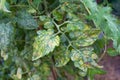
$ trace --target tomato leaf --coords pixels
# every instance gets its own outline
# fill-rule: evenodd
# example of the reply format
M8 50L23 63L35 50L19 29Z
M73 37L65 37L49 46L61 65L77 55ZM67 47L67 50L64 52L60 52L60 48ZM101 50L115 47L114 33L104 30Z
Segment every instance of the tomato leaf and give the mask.
M55 46L59 46L60 41L59 36L53 36L53 31L49 30L47 31L44 30L36 32L38 33L38 35L35 39L35 41L33 45L34 48L32 60L36 60L48 54L54 50Z

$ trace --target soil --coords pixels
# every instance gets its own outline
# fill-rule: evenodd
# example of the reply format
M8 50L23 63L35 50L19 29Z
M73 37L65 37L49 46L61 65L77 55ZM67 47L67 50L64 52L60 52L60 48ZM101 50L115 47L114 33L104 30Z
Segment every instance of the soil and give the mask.
M112 57L106 54L103 59L99 62L99 64L104 66L104 68L103 68L107 73L103 75L97 75L95 76L95 80L120 80L120 56Z

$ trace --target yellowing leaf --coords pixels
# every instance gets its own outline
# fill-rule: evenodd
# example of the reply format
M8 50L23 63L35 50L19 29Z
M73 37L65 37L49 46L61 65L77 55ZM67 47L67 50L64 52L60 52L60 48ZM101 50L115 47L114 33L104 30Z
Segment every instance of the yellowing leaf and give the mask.
M93 59L98 59L98 56L96 54L92 54L91 57Z
M84 30L86 31L82 33L84 34L82 34L77 38L78 39L74 41L74 44L78 46L87 46L92 45L98 38L99 33L100 35L100 30L98 29L93 29L89 30Z
M87 48L82 48L78 50L73 49L71 52L71 59L74 63L74 66L78 68L84 72L86 73L88 68L93 67L91 66L97 67L101 67L95 62L94 58L95 60L97 56L94 54L93 49L92 47L85 47ZM92 57L91 58L91 56L92 56Z
M19 67L17 70L17 74L16 75L18 79L22 79L22 69Z
M6 4L6 0L0 0L0 10L4 11L5 12L10 12L7 8L5 4Z
M55 46L59 46L60 41L59 36L53 36L53 31L49 30L48 31L42 30L43 31L38 31L38 35L35 39L35 43L34 41L33 47L34 47L32 60L36 60L48 54L54 50Z
M8 58L8 54L7 54L3 51L1 51L1 58L2 56L4 60L7 60Z
M54 52L54 56L56 64L54 64L58 67L61 67L66 65L70 60L69 54L70 56L70 51L66 49L68 48L62 45L59 45L61 46L57 48Z

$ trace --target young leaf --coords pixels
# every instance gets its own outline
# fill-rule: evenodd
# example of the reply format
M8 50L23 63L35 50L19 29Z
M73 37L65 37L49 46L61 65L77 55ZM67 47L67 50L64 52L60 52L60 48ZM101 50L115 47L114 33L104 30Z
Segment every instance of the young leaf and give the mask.
M38 35L35 39L35 41L33 45L33 47L34 47L32 60L36 60L48 54L54 50L55 46L59 46L60 41L59 36L53 36L53 31L49 30L48 31L44 30L40 31L38 31Z

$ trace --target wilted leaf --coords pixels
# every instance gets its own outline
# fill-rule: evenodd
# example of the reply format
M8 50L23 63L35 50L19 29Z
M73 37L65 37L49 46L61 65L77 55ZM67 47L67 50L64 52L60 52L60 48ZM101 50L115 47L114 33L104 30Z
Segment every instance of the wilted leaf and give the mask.
M42 30L43 31L38 31L38 36L37 36L33 45L34 48L32 60L37 60L37 59L42 57L48 54L54 50L55 46L59 46L60 41L59 36L53 36L53 31L49 30L48 31Z

